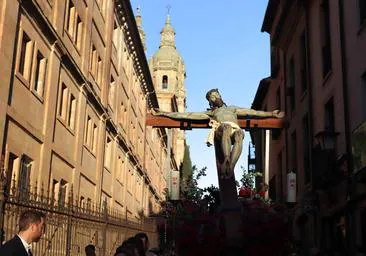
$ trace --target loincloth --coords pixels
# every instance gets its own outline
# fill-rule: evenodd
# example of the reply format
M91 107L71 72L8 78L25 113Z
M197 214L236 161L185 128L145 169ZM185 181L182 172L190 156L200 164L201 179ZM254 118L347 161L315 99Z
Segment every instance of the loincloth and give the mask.
M207 146L209 147L213 145L214 143L214 139L215 133L218 128L221 124L227 124L231 126L231 135L236 131L241 129L239 125L233 122L228 121L222 122L221 123L215 120L210 119L209 125L211 128L211 129L208 134L206 141Z

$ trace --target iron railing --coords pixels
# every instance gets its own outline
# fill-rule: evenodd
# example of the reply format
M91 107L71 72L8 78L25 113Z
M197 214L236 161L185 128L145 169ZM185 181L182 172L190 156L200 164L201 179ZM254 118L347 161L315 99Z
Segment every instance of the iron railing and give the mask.
M107 205L106 200L100 208L96 204L88 203L83 203L75 196L71 187L68 194L62 203L58 202L44 189L42 185L39 187L35 186L24 189L19 188L15 179L9 182L9 178L6 177L5 172L0 170L0 242L2 243L12 238L18 231L18 223L21 212L27 209L32 209L46 213L46 230L40 241L32 246L33 255L50 255L54 256L75 255L84 255L84 247L89 244L95 244L97 255L114 255L116 248L128 237L142 231L148 235L152 244L155 244L158 236L154 219L142 217L137 221L129 220L126 214L113 209Z

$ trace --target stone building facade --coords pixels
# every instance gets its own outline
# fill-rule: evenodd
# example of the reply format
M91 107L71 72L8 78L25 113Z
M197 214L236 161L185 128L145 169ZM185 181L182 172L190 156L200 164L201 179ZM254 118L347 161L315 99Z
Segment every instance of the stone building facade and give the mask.
M30 186L44 189L58 203L65 203L71 189L83 205L92 204L101 205L105 202L114 210L125 213L129 221L139 221L142 215L146 216L159 210L159 202L165 199L163 191L167 186L165 162L177 170L176 159L171 157L166 131L145 126L145 116L149 109L159 107L143 45L129 1L119 0L32 0L26 1L0 0L0 56L2 63L0 67L0 126L1 156L4 161L8 182L24 188Z
M365 122L364 107L365 98L366 44L366 2L362 0L338 1L323 0L305 1L284 1L269 0L261 31L270 33L271 59L271 75L260 82L252 107L256 109L269 110L280 109L286 113L286 125L281 132L272 133L270 143L269 197L274 200L285 203L287 194L287 173L291 171L296 173L296 202L291 210L293 214L293 235L304 254L317 251L331 255L354 255L358 252L365 252L366 234L364 230L366 219L364 198L365 192L363 173L365 164L356 170L353 156L355 134ZM254 137L258 166L263 166L264 132L256 132Z

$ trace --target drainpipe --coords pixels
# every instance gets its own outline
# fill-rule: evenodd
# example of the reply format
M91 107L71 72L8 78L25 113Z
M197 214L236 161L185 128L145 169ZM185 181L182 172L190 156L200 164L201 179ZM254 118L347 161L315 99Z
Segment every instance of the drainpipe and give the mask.
M264 133L265 135L265 152L264 177L264 184L269 185L269 160L270 154L269 156L270 150L270 130L266 129ZM270 191L266 191L265 194L265 199L268 200L269 192Z
M287 79L286 60L286 54L287 53L283 52L283 63L284 89L285 98L284 101L284 110L286 114L286 118L284 127L285 137L285 162L286 170L286 195L287 193L287 173L289 169L289 164L288 139L289 118L289 113L286 113L287 109L287 93L286 91L287 87L286 83Z
M309 131L308 138L311 138L311 142L309 144L309 162L311 163L309 167L310 169L310 175L311 189L313 192L313 171L314 173L313 166L313 151L312 153L313 145L314 132L313 125L313 109L312 86L312 76L311 65L310 42L310 36L309 29L310 31L309 8L309 2L305 1L307 2L304 4L306 28L306 47L307 45L306 54L307 75L308 105L308 111ZM319 236L317 230L316 231L317 225L315 224L319 223L315 212L313 216L314 220L314 227L315 231L313 235L314 235L315 245L318 246L318 238Z
M306 32L306 42L307 46L306 53L307 77L308 102L308 112L309 130L309 134L308 134L310 138L313 138L314 134L313 127L313 111L312 88L311 77L312 79L311 73L312 75L311 68L311 62L310 45L310 41L309 34L308 32L310 28L309 15L309 4L310 3L306 2L304 7L305 7ZM309 159L310 163L312 163L312 153L310 149ZM312 173L313 169L311 164L310 167L311 175ZM311 143L311 149L313 145L313 144L312 140ZM311 183L312 181L312 174L311 176Z
M353 169L352 152L350 125L349 108L349 100L348 83L347 62L345 44L345 37L346 39L344 24L344 0L338 0L339 14L340 36L340 41L342 77L343 100L344 110L345 137L347 158L348 175L347 198L352 197L352 189L355 184L352 178ZM347 237L348 249L349 247L352 255L356 254L355 247L355 239L354 235L356 231L355 228L354 217L351 209L350 209L347 201L346 211L347 217Z

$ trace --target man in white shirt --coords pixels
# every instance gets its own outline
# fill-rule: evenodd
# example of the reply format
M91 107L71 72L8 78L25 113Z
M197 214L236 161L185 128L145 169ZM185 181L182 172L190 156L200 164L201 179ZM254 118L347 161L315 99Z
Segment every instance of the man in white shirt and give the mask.
M0 249L0 256L32 256L31 244L39 241L45 230L45 221L46 217L44 213L32 210L28 210L23 212L20 216L19 223L19 230L18 234L14 236L11 240L7 241Z

